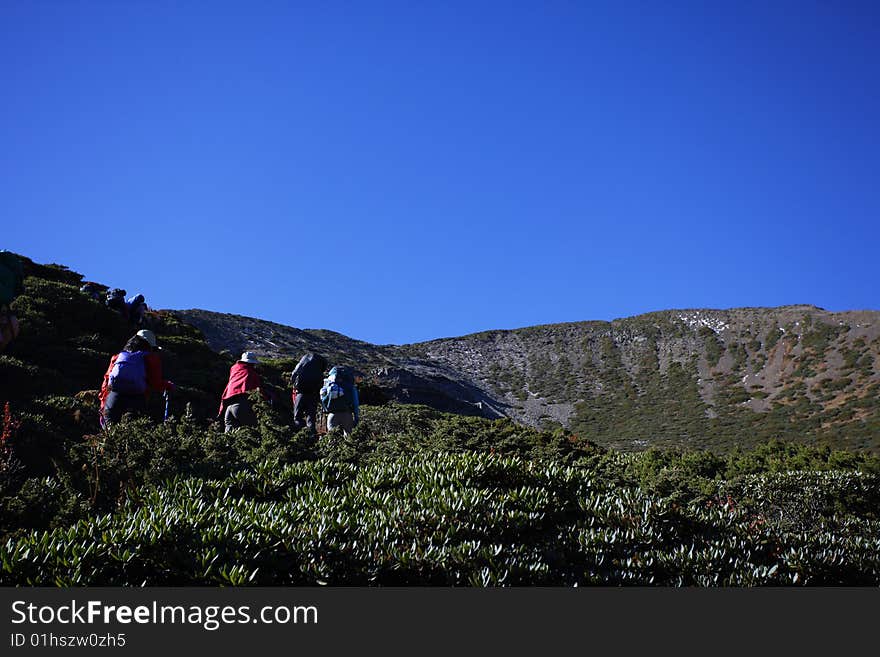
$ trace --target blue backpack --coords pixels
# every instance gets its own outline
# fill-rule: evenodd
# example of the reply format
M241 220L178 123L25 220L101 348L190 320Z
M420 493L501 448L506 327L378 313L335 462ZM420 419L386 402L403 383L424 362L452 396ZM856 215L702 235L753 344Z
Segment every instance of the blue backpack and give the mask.
M126 394L144 394L147 388L145 363L144 358L148 352L140 351L134 352L122 351L118 356L111 371L109 378L109 386L111 391Z
M328 413L336 413L354 411L353 394L354 376L346 367L336 366L331 369L320 392L320 397L324 411Z

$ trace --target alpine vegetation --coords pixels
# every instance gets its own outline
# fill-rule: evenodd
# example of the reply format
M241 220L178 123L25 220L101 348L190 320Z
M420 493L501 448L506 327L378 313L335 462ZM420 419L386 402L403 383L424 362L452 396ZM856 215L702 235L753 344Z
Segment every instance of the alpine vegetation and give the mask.
M211 326L203 313L150 310L134 320L83 285L82 276L59 265L39 265L22 256L22 287L9 305L19 329L0 356L0 585L301 585L579 586L594 585L725 586L877 586L880 582L880 459L877 455L877 341L873 314L850 320L807 307L663 313L609 323L539 327L398 347L378 347L322 331L301 331L228 315ZM140 350L134 379L147 381L142 404L102 423L101 376L121 376L111 358ZM351 414L337 429L326 430L327 413ZM249 410L229 420L225 413L233 403ZM326 378L302 370L314 360ZM236 338L235 321L250 329ZM137 332L147 344L128 345Z

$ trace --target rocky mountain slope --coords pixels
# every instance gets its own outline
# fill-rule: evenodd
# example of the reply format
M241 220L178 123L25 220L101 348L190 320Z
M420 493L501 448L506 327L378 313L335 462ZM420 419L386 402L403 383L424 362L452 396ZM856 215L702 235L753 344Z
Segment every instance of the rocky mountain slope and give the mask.
M303 330L249 317L194 309L168 311L175 318L199 329L211 347L225 355L236 355L245 350L255 351L264 359L269 359L291 372L302 354L309 350L324 354L332 363L349 364L363 375L374 399L392 399L409 403L422 403L444 411L491 417L515 416L490 409L499 406L496 392L471 380L467 373L459 371L451 365L421 357L410 357L406 348L376 345L356 340L332 331L311 329Z
M360 368L370 384L391 399L429 404L440 409L492 417L506 416L533 426L563 426L599 443L623 449L640 449L651 445L729 448L755 444L774 437L854 448L880 449L880 311L832 312L807 305L772 308L744 308L725 310L671 310L611 321L578 322L481 333L402 346L375 346L329 331L301 330L255 319L196 310L171 311L180 320L199 328L212 348L234 352L249 348L269 358L296 360L304 350L316 350Z
M304 350L324 352L332 361L350 364L363 372L362 399L366 405L392 400L425 404L440 410L489 418L508 417L536 428L565 429L579 437L620 449L643 449L650 446L710 448L723 451L760 444L773 438L880 452L880 311L832 313L812 306L787 307L665 311L606 322L583 322L491 331L403 346L369 344L327 330L304 330L245 317L192 310L149 312L146 322L161 338L166 375L178 384L171 411L190 410L195 418L213 416L231 364L245 348L263 355L265 378L280 391L277 399L288 404L287 378ZM39 265L24 257L26 291L12 303L23 329L20 337L0 357L0 403L11 400L16 407L60 404L89 430L97 423L95 392L110 358L133 331L123 318L79 292L83 276L60 265ZM46 445L59 442L47 432Z

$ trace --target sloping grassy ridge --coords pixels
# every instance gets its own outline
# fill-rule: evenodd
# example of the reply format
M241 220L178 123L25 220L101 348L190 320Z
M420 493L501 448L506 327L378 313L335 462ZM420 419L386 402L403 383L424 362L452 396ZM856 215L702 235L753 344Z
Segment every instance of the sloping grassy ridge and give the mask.
M197 330L161 313L148 318L164 347L165 374L179 385L170 422L161 422L160 400L153 400L153 417L123 422L106 431L98 430L95 392L109 358L134 331L119 317L77 292L82 277L62 267L26 263L26 292L15 301L23 335L0 360L0 403L4 408L0 454L0 585L362 584L521 585L651 584L672 585L877 585L880 581L880 459L868 454L777 442L719 455L704 451L655 450L626 454L603 448L561 430L539 431L507 421L450 415L417 405L364 405L362 423L350 437L292 432L285 394L274 407L257 401L258 426L224 434L212 418L232 357L213 353ZM266 378L281 388L293 359L266 363Z

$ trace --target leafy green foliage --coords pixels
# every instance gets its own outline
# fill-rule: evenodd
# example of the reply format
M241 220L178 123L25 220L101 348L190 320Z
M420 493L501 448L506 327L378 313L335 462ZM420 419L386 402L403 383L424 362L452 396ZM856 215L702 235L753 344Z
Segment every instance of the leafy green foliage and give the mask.
M99 430L96 391L109 358L134 331L121 318L77 292L82 277L57 265L42 266L26 261L26 292L14 302L26 332L0 360L0 401L9 400L0 447L0 584L90 585L191 584L334 584L571 585L578 584L749 585L782 584L856 585L880 583L880 459L854 450L875 446L880 427L875 405L880 385L868 382L877 345L855 340L845 355L846 377L792 381L771 398L771 410L758 416L741 405L766 393L744 385L737 372L721 370L721 358L741 369L760 362L755 339L725 348L716 335L688 358L661 357L662 335L695 336L659 314L583 342L588 358L567 353L559 335L546 342L547 352L486 369L505 390L520 396L537 391L577 405L572 432L545 417L545 432L499 420L445 414L427 407L395 404L364 386L362 421L350 436L293 431L285 387L294 359L265 362L262 375L278 392L272 405L253 395L258 425L224 433L214 415L233 355L212 353L200 332L169 313L149 313L148 324L159 334L166 376L178 384L169 422L161 422L161 399L151 398L150 418L127 418L107 430ZM802 374L817 370L819 353L843 334L810 321L803 338ZM706 363L720 368L712 373L714 417L700 392ZM627 331L641 339L635 352L621 351ZM656 448L627 454L604 447L613 444L631 449L637 444ZM570 372L566 392L554 392L554 380ZM848 422L846 435L834 429L837 422ZM839 397L859 385L862 394ZM787 354L798 339L784 339Z
M47 532L32 532L0 548L0 582L7 584L111 585L252 584L410 585L423 584L487 586L512 585L660 584L665 585L876 584L880 581L880 526L875 517L878 476L855 473L791 474L743 481L736 487L718 487L722 496L682 507L678 501L602 481L598 467L572 467L469 452L384 458L362 466L325 460L240 472L220 480L177 478L123 505L118 513ZM792 494L806 485L819 494L807 499ZM744 495L742 505L730 499L732 491Z
M444 414L428 408L393 404L365 408L364 420L350 437L337 432L316 438L307 432L292 433L281 411L258 401L258 426L222 433L218 424L205 428L185 417L160 425L143 418L124 421L71 447L68 467L53 478L29 479L2 499L3 527L13 527L0 551L0 582L10 584L382 584L541 585L602 584L746 585L765 584L859 584L880 582L876 540L880 459L868 455L776 443L723 457L706 452L650 451L626 454L605 450L560 431L546 434L510 423ZM809 500L796 493L810 486Z

